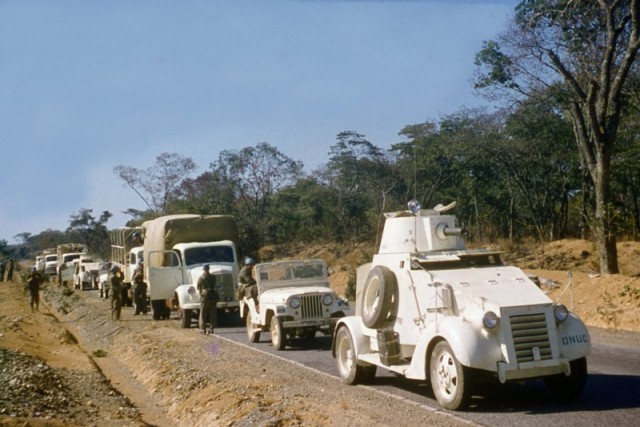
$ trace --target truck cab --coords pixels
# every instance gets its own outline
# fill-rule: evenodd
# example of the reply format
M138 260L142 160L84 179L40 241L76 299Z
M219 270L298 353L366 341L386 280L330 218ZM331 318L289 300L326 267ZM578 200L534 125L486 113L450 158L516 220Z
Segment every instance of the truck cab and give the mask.
M100 261L96 258L90 255L82 254L77 260L74 265L74 273L73 277L74 287L77 289L84 290L85 288L96 289L98 288Z
M74 252L70 253L63 253L61 260L58 260L59 267L58 276L59 283L65 285L73 281L77 262L81 256L86 254L83 252Z
M44 255L45 266L44 270L45 274L49 275L50 276L55 276L57 273L57 255L55 254Z
M519 268L503 265L499 251L484 249L472 250L466 248L454 216L443 214L456 204L424 210L414 201L408 211L387 213L379 250L371 262L357 269L356 314L338 320L332 348L342 380L348 384L365 383L373 380L379 367L410 379L429 380L440 406L457 411L469 402L472 383L480 376L501 382L542 378L551 392L559 399L577 398L585 385L587 374L586 358L590 351L590 336L584 323L564 306L553 301Z
M210 273L216 277L216 287L219 297L217 304L218 310L226 310L237 311L239 306L236 296L236 285L238 274L238 260L235 244L230 239L216 242L194 243L177 243L171 251L151 252L148 256L152 258L162 257L162 268L155 268L147 269L149 279L155 286L149 287L149 291L155 318L161 310L159 306L162 302L164 296L173 295L171 305L176 308L183 328L189 328L193 318L199 314L200 306L200 297L197 287L198 278L202 275L204 265L210 265Z

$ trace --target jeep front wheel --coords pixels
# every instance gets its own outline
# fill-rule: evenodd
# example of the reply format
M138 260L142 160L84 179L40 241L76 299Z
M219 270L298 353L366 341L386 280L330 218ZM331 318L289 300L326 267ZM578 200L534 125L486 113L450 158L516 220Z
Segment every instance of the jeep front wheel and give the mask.
M455 356L449 344L445 341L441 341L435 347L432 354L430 362L430 380L434 394L437 400L442 407L450 410L457 410L466 404L469 397L469 386L466 382L465 373L465 367L461 365Z
M253 324L251 320L251 313L247 312L245 316L246 316L246 322L247 336L250 343L257 343L260 339L260 330L255 329Z
M271 337L272 344L275 349L279 351L283 350L285 348L286 338L286 332L285 332L282 324L282 320L278 317L274 315L271 319L270 325Z
M344 383L351 385L370 382L375 376L377 368L374 364L365 366L357 364L357 359L353 339L349 330L345 327L341 327L336 333L335 344L335 351L339 374Z

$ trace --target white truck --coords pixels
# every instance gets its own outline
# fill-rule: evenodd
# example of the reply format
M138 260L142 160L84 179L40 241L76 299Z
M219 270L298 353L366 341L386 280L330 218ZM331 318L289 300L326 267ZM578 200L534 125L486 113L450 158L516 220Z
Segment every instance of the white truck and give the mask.
M44 255L44 259L45 263L44 273L48 275L49 276L56 276L57 272L57 254L53 253L54 254L50 254Z
M153 317L155 320L168 319L172 310L177 309L182 328L189 328L193 318L199 314L200 304L200 296L196 288L198 278L202 274L204 265L210 265L210 273L216 276L216 287L219 297L217 305L218 310L237 311L239 306L236 295L239 262L237 253L238 229L234 216L225 215L208 215L181 214L164 216L143 223L144 237L144 274L147 282Z
M256 299L247 293L240 302L241 317L245 319L249 342L259 342L261 332L270 331L273 347L278 350L283 350L287 343L288 338L300 337L306 339L313 339L318 331L327 335L333 334L337 319L344 316L349 303L339 298L329 286L328 270L325 261L321 259L310 259L308 260L291 260L257 264L254 269L257 291Z
M99 271L101 263L97 257L83 254L77 260L74 264L74 268L73 281L75 289L83 290L87 288L94 289L98 289Z
M380 246L371 263L358 267L356 290L356 314L338 320L332 348L342 380L348 384L371 382L378 366L410 379L429 381L438 402L444 409L457 410L469 403L471 386L483 377L501 382L542 378L553 396L564 400L573 399L581 393L587 378L587 357L590 352L590 336L583 322L563 305L553 302L519 268L503 265L498 251L466 249L454 216L443 213L456 204L422 211L418 202L411 202L408 211L387 214Z
M57 267L58 283L66 286L67 284L72 282L75 271L75 261L79 259L82 255L86 255L88 251L88 248L86 244L74 243L67 243L65 244L61 244L57 246Z

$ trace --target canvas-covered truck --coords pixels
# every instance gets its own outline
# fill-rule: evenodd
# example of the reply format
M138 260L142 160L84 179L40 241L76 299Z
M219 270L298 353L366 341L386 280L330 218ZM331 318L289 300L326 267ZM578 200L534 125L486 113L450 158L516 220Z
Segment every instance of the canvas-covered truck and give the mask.
M181 214L164 216L144 223L144 267L153 316L156 320L169 318L172 309L177 309L182 328L189 328L193 318L199 314L200 304L200 296L196 287L198 278L202 274L204 265L210 265L210 273L216 277L216 288L219 298L217 305L218 310L237 311L239 306L236 295L238 276L238 264L237 245L239 240L238 228L234 217L227 215L208 215Z
M270 331L273 347L278 350L284 350L289 338L298 337L309 340L315 337L318 332L328 335L332 335L337 319L343 317L349 303L339 298L329 286L328 270L325 261L321 259L309 259L307 260L290 260L256 264L254 268L257 291L255 297L247 293L240 302L240 312L246 323L247 333L250 342L258 342L261 332Z
M455 204L423 211L417 202L412 202L408 211L387 214L380 246L371 263L358 267L357 274L355 315L338 320L332 347L341 379L347 384L366 383L374 378L378 367L414 380L428 380L440 405L451 410L461 409L470 401L472 386L488 379L503 383L513 380L541 379L557 399L573 399L581 393L587 378L587 357L590 352L590 336L583 322L563 305L554 302L519 268L503 265L498 251L466 248L454 215L443 214Z
M57 245L57 267L58 283L66 286L67 284L72 282L75 271L75 261L79 259L83 255L87 254L88 248L86 244L76 243L68 243L64 244Z

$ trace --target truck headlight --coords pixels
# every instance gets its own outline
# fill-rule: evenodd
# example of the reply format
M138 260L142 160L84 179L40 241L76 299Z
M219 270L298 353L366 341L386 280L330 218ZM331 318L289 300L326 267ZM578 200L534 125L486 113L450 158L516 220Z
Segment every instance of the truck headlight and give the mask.
M288 302L287 302L289 306L293 309L296 309L300 307L301 303L301 301L299 297L294 297L296 296L289 298Z
M334 301L334 296L331 294L324 294L321 300L323 305L328 306L330 306Z
M482 320L483 322L484 327L488 329L493 329L498 325L499 321L499 319L497 315L492 311L487 311L484 315Z
M569 312L566 306L562 304L558 304L554 306L554 316L557 322L560 323L565 321L569 316Z

